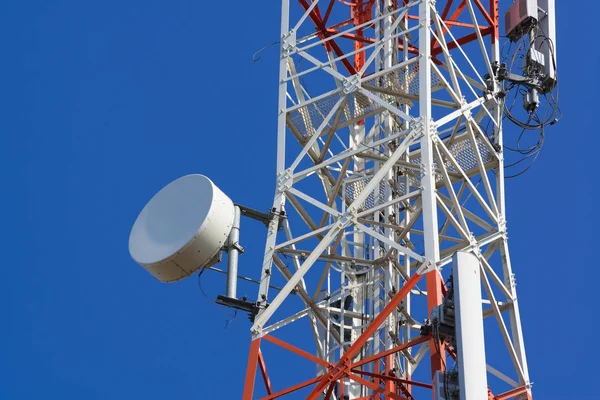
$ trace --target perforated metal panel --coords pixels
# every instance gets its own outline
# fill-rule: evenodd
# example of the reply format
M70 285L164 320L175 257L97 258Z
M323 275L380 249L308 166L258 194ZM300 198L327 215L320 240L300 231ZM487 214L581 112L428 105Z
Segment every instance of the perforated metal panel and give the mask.
M381 98L387 103L406 103L418 97L419 78L418 73L418 64L415 63L399 71L394 71L388 74L365 81L365 85L381 88L390 93L383 93L373 90L373 94ZM341 91L289 112L289 120L303 136L312 136L340 98L347 95ZM357 91L348 95L349 97L337 126L337 130L354 122L359 121L379 110L385 109L374 103L365 95ZM436 74L431 73L432 91L441 88L440 80ZM332 118L325 128L331 128L335 118ZM402 97L406 94L410 97Z
M327 116L337 102L346 94L342 92L333 94L320 100L316 101L294 110L289 113L289 120L300 133L304 136L312 136ZM337 125L337 129L345 127L356 121L364 119L366 115L380 108L378 105L374 105L369 98L358 92L350 94ZM325 129L329 129L332 127L335 118L331 118Z
M389 89L394 92L400 94L405 94L414 96L418 96L419 92L419 67L417 62L404 68L372 79L365 82L366 85ZM439 78L436 73L431 73L431 81L432 91L438 90L442 86Z
M472 143L467 134L456 137L454 141L448 149L465 173L469 174L473 169L477 168L477 158ZM419 171L411 168L403 167L399 167L398 170L402 175L396 188L397 194L402 195L407 193L404 183L407 177L411 188L417 188L421 186L420 175ZM351 201L359 194L370 181L370 176L359 180L352 179L347 182L346 189L346 195ZM484 164L492 161L492 156L483 142L478 138L475 139ZM362 205L361 203L361 208L368 209L385 201L383 200L376 203L376 198L372 192ZM420 153L416 153L408 159L411 164L420 165L421 161ZM445 165L449 172L459 172L450 162L446 160ZM443 178L441 173L436 173L436 182L442 185ZM383 199L385 193L383 181L380 185L380 199ZM438 169L438 163L434 161L435 168Z
M363 178L363 179L352 181L346 184L346 195L349 200L353 201L364 189L366 185L370 182L372 178ZM362 204L359 205L359 208L363 209L367 209L371 208L375 205L385 201L385 184L382 180L379 185L379 201L376 203L375 191L371 192Z

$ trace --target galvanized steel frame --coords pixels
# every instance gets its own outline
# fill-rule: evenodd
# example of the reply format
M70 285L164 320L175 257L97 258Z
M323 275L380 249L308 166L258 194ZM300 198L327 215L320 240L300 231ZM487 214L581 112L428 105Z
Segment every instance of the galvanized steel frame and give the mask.
M352 20L328 27L335 0L298 0L303 13L290 13L290 0L282 0L277 149L277 180L273 206L274 217L268 230L257 302L260 311L254 320L244 399L252 399L257 364L260 368L270 400L314 384L310 397L336 398L333 382L347 382L337 390L351 390L351 398L408 398L412 376L428 351L431 374L446 367L444 345L429 337L414 356L409 349L420 323L444 297L443 269L456 251L471 251L479 257L487 307L483 317L494 316L515 370L502 372L488 365L488 372L509 385L511 394L530 397L531 391L513 272L509 254L506 231L502 115L497 97L500 84L483 80L482 73L491 73L491 62L499 59L497 2L492 0L487 8L478 0L437 2L429 0L402 1L402 6L392 0L340 2L351 10ZM281 341L276 343L318 363L323 368L320 377L274 393L260 349L261 340L273 340L271 334L308 316L317 349L317 357ZM317 74L330 77L335 84L311 98L302 80ZM305 308L276 320L271 321L293 291L299 294ZM275 269L287 280L284 288L272 298L268 288ZM346 297L358 298L360 288L367 296L350 310L342 306ZM306 272L320 267L319 282L306 282ZM370 371L351 369L360 366L356 358L375 362ZM343 39L355 41L352 51L344 51L337 41ZM303 26L313 24L317 32L297 37ZM422 275L426 276L426 291L412 287ZM303 190L310 181L323 188L323 193ZM487 118L493 130L485 133L479 122ZM279 255L289 255L294 263L291 271ZM454 34L458 28L473 30L459 38ZM426 312L414 305L426 296ZM423 237L423 246L416 250L414 237ZM277 231L285 212L284 235ZM364 29L374 29L374 38L366 38ZM311 66L299 72L298 59ZM377 378L374 383L360 378L359 374ZM396 377L384 373L394 368L399 371ZM418 85L414 94L409 87L416 79ZM301 146L288 146L290 136ZM418 33L418 48L410 39ZM480 51L465 47L470 43L476 44ZM352 332L350 341L344 339L346 330ZM323 287L329 288L325 296L319 297ZM398 321L405 321L405 329L398 328ZM312 108L321 115L311 117ZM292 27L290 16L297 17Z

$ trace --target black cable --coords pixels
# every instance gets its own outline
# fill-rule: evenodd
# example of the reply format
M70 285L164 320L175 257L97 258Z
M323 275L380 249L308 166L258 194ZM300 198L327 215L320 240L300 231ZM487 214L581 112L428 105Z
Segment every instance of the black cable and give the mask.
M208 301L212 303L220 309L231 319L226 319L224 328L222 329L224 330L227 328L230 322L234 321L237 315L237 310L234 310L233 314L231 314L227 312L215 301L211 300L204 291L201 284L201 277L203 273L208 269L206 268L202 268L199 273L198 275L197 282L199 288L201 292Z
M555 77L554 88L543 96L545 105L543 109L538 107L529 113L526 121L521 120L514 115L513 110L518 95L526 95L529 89L522 84L511 82L502 89L505 94L514 89L514 96L509 106L506 95L503 99L502 105L505 117L522 129L517 139L516 147L512 147L505 144L503 148L524 156L516 161L503 167L507 169L519 165L526 160L530 160L529 164L519 172L505 177L506 179L518 177L529 170L537 159L543 146L545 135L545 126L553 125L560 120L562 113L558 104L558 76L553 42L545 33L541 27L535 27L531 35L525 35L515 43L517 47L511 57L509 52L513 49L512 40L507 52L501 52L502 61L508 64L508 71L514 71L516 61L530 55L536 43L539 47L548 46L551 56L551 61L554 68ZM523 149L521 144L527 130L539 131L538 141L533 145ZM540 72L533 69L524 70L517 66L518 70L522 71L527 75L534 76ZM506 43L502 49L506 49Z
M266 45L254 53L252 57L254 63L258 62L262 57L259 54L270 47L280 43L280 41L275 41L271 43Z

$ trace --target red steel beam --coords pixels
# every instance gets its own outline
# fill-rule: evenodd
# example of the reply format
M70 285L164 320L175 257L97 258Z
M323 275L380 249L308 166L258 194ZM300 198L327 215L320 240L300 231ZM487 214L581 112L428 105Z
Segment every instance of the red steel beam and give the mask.
M490 0L490 9L492 13L493 19L496 22L494 26L494 33L492 37L492 43L495 43L497 39L498 41L499 35L499 3L498 5L499 0Z
M342 21L328 27L326 30L336 30L339 28L349 25L353 22L352 19L347 19L349 20Z
M325 389L330 382L338 380L348 375L351 360L356 356L367 341L376 331L387 318L396 308L422 277L420 274L414 274L405 284L402 288L390 301L349 348L334 367L327 373L323 375L319 383L306 399L309 400L315 400Z
M320 37L323 39L329 37L329 34L328 34L320 14L319 8L317 4L310 13L309 17L314 24L317 28L320 33ZM333 38L326 43L326 47L329 46L335 52L338 57L344 56L345 54L337 44ZM350 75L354 75L356 71L354 67L347 58L340 60L344 66L348 71ZM299 0L300 4L306 12L310 7L310 6L306 0Z
M258 357L260 350L260 343L261 339L259 338L251 341L250 348L247 369L246 373L244 389L243 400L252 400L253 395L256 372L257 365L258 361Z
M450 10L453 3L453 0L447 0L446 4L443 11L442 10L441 18L445 21Z
M423 336L425 337L420 337L411 341L396 347L379 353L359 361L350 365L351 368L356 368L371 362L381 359L381 358L398 352L403 350L425 342L431 338L428 336Z
M266 369L266 365L263 358L262 353L259 348L258 357L258 363L263 379L267 392L267 394L273 394L272 389L269 377Z
M326 10L325 14L323 18L323 24L326 25L328 21L330 15L334 4L335 4L336 0L330 0L329 4Z
M300 383L291 387L287 388L262 398L261 400L271 400L285 395L301 389L315 383L319 381L321 377L319 376Z
M462 0L461 2L455 11L452 15L449 20L455 21L462 12L466 6L466 0Z
M431 389L432 385L430 384L414 381L408 379L404 379L388 375L383 375L355 369L352 369L351 371L358 374L381 379L385 380L389 380L395 382Z
M415 399L412 395L409 390L403 383L399 382L395 382L399 391L408 399L406 400L415 400Z
M463 45L477 39L476 31L472 33L464 36L460 38L456 41L452 41L447 43L448 51L458 47L459 45ZM494 27L488 27L480 31L483 37L484 36L494 33ZM441 47L437 47L431 50L433 56L437 55L443 52Z
M490 26L495 26L497 23L497 21L494 21L480 1L481 0L473 0L480 11Z
M527 388L526 386L523 386L516 388L501 394L495 396L493 400L506 400L511 398L520 394L526 393L527 392ZM530 399L530 397L528 394L528 398Z
M279 346L288 350L300 356L310 360L324 367L329 368L333 367L333 365L313 355L290 344L274 337L269 335L266 335L262 338Z
M462 22L458 21L445 20L444 23L448 26L454 26L474 29L476 25L475 25L471 23ZM478 26L480 30L489 27L486 25L477 25Z
M329 400L331 397L331 395L335 387L336 382L332 382L329 387L325 395L324 400Z
M349 378L364 386L368 387L377 393L381 393L385 395L385 399L404 400L409 400L397 394L389 391L388 389L375 384L375 383L369 381L362 378L357 375L350 373Z

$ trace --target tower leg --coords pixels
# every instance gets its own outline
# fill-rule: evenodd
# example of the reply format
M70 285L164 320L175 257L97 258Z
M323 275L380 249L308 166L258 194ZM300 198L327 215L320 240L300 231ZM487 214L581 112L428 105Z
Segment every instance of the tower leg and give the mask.
M250 345L250 348L246 373L245 383L244 387L243 400L252 400L253 396L256 373L258 362L260 347L261 338L253 340Z
M482 304L480 266L477 256L471 253L457 252L453 258L453 281L456 324L457 357L459 373L460 400L485 399L488 392L487 383Z

